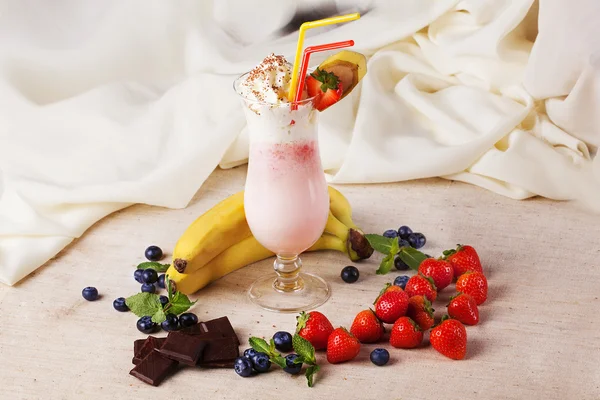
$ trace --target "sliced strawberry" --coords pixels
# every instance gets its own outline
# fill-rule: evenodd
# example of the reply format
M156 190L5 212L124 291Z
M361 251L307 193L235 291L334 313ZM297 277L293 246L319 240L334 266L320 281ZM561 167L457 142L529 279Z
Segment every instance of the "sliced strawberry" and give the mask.
M334 104L341 99L343 92L342 84L336 75L330 72L317 68L306 80L306 84L307 92L309 97L314 97L314 106L317 110L322 111Z

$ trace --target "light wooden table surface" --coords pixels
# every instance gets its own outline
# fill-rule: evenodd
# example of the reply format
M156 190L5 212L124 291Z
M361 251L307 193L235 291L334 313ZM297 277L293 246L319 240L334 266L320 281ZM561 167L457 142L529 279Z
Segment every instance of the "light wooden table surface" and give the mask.
M134 294L140 287L131 277L135 265L143 260L144 248L156 243L168 253L188 224L222 198L243 188L246 169L242 167L227 171L216 170L186 209L174 210L138 205L105 218L38 271L14 287L0 286L0 399L234 399L313 398L360 399L600 399L600 319L595 312L600 305L600 249L599 216L584 212L568 204L539 199L517 202L469 185L440 180L364 186L338 186L353 204L356 223L368 232L378 232L405 224L425 233L429 241L423 250L434 256L457 243L473 244L480 253L490 285L488 301L481 308L481 325L468 328L468 354L464 361L447 360L429 346L413 350L391 349L391 362L385 367L375 367L367 358L375 345L364 345L357 360L341 365L327 365L324 353L317 356L323 368L313 389L307 388L304 376L292 377L278 370L247 379L239 378L231 369L184 369L157 387L151 387L130 376L133 340L145 337L135 329L136 317L130 313L117 313L112 307L113 298ZM244 291L252 280L271 268L268 260L232 273L198 293L198 303L193 310L202 320L228 315L245 347L250 335L270 337L277 329L294 331L295 315L270 313L255 307L247 302ZM340 269L349 263L345 256L330 251L303 256L305 267L316 272L332 283L333 298L318 310L329 316L335 326L349 326L357 312L369 306L384 283L393 280L397 273L377 277L378 255L359 265L361 279L353 285L343 283L339 277ZM104 298L89 303L80 296L83 286L96 286ZM443 314L445 303L436 302L437 315ZM439 297L446 300L452 293L450 286Z

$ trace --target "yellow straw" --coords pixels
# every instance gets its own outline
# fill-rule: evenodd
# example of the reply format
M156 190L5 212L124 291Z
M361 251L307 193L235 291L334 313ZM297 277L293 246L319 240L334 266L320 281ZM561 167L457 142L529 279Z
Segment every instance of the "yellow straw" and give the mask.
M299 29L299 35L293 67L292 78L288 95L289 102L293 102L295 97L299 78L298 75L302 54L303 43L306 30L313 28L321 27L329 25L347 22L359 19L361 15L358 13L347 14L347 15L332 17L314 21L304 22Z

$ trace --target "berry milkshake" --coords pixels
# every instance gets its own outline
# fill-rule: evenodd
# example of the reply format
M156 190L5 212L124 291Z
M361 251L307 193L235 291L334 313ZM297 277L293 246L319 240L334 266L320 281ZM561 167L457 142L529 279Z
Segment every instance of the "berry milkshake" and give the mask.
M291 67L282 56L270 55L252 71L244 76L236 89L243 97L250 141L249 160L244 202L247 221L253 234L262 245L277 254L285 256L297 255L309 248L322 234L327 220L329 205L327 187L320 159L317 132L318 111L314 110L311 98L301 101L293 111L287 98Z

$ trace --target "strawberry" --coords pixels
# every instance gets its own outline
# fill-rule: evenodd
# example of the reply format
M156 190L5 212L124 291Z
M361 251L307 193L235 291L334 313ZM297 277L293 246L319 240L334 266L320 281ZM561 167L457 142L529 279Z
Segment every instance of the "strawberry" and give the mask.
M432 279L424 276L420 272L419 274L412 276L407 283L405 289L406 292L410 297L418 295L424 295L431 302L435 301L437 297L437 290L435 285Z
M432 278L437 289L439 291L448 286L453 281L454 271L452 265L448 261L441 259L427 258L419 265L418 272L425 276Z
M367 309L358 313L353 322L350 331L361 343L373 343L379 341L384 332L384 328L380 320L376 316L372 309Z
M393 325L390 336L390 344L396 348L414 348L420 345L423 339L423 332L415 322L410 318L405 316L398 319Z
M488 286L487 280L482 272L470 272L470 271L461 275L458 279L456 283L456 291L464 293L471 295L477 304L480 305L485 302L487 298Z
M408 296L406 292L399 287L391 285L384 288L375 302L375 314L382 322L392 324L399 318L405 315L408 305Z
M448 312L449 316L467 325L476 325L479 320L479 314L477 304L473 297L464 293L458 293L456 296L452 297L448 306Z
M329 335L333 332L334 329L330 321L321 313L317 311L312 311L308 313L301 312L297 319L297 323L296 332L302 337L311 343L316 350L326 349Z
M307 92L309 97L314 97L313 103L315 108L321 112L341 99L343 92L342 84L338 77L333 73L318 68L306 78L306 82Z
M443 317L441 323L432 329L429 340L433 348L443 355L455 360L460 360L464 358L466 354L467 338L467 334L466 329L462 323L455 319L447 319L448 315Z
M434 324L434 316L430 301L426 297L422 295L418 295L409 298L408 308L406 315L416 322L419 326L421 330L425 331L431 328Z
M452 266L454 271L454 278L457 279L463 274L468 271L483 272L479 256L473 247L466 245L458 245L456 249L447 250L443 252L443 258L449 262Z
M330 364L335 364L351 360L357 356L360 350L360 343L357 338L343 327L339 327L332 332L327 341L327 359Z

